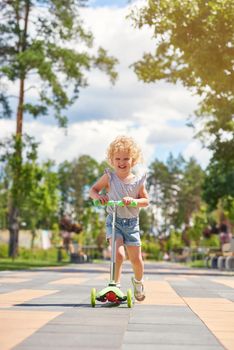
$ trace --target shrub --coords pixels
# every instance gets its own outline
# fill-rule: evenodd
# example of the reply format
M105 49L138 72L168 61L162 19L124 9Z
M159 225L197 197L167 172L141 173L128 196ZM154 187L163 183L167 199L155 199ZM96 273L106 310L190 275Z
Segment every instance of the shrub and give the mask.
M57 261L57 255L58 253L56 248L51 248L46 250L39 248L30 249L22 247L20 247L19 250L19 258L21 258L25 260L32 260L45 261L49 261L53 262ZM63 253L64 257L65 259L66 257L66 253Z
M6 244L1 244L0 247L0 258L7 258L8 256L8 245Z
M143 241L142 244L142 249L143 253L146 253L147 259L160 260L161 256L160 247L158 243L157 242L147 241Z

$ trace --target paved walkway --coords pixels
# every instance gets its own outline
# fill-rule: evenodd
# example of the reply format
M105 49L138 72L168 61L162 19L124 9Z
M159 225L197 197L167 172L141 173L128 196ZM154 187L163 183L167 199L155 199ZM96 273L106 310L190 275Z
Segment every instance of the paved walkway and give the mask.
M0 272L0 350L58 350L83 349L87 350L104 349L142 350L211 350L234 349L234 273L227 273L214 270L189 269L176 264L164 263L145 263L145 281L147 297L143 303L136 303L132 309L128 309L125 303L118 307L100 303L94 308L90 308L90 289L95 286L99 290L106 286L109 276L109 262L100 264L87 264L71 265L67 267L15 272L11 271ZM129 263L125 261L122 285L124 290L130 287L130 278L132 274Z

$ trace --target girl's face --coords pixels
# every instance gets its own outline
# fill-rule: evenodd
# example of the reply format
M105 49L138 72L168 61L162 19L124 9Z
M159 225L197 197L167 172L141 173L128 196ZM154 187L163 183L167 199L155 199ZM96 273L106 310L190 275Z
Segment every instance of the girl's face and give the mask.
M133 160L131 156L130 157L129 152L121 151L117 151L119 152L114 153L113 160L113 165L115 169L115 171L121 174L128 174L131 170L133 162Z

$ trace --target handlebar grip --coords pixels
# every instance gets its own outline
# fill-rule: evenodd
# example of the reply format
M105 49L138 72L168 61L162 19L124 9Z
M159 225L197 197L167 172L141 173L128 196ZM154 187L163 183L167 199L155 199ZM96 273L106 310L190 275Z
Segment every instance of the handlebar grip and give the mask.
M114 205L118 206L123 207L126 205L122 202L124 201L117 201L111 200L104 204L101 203L100 200L96 199L94 200L93 201L94 206L116 206ZM137 202L135 201L133 201L127 206L132 207L137 207Z

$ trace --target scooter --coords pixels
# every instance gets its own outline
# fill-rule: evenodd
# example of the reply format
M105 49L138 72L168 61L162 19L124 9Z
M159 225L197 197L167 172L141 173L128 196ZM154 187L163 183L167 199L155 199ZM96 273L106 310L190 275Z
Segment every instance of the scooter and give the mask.
M91 303L92 307L95 307L96 301L105 302L110 302L118 305L123 302L127 301L127 305L130 309L133 305L132 298L132 291L129 287L125 295L117 286L115 280L116 255L116 243L115 226L117 207L122 207L126 205L122 201L118 201L110 200L104 205L113 207L112 233L111 250L110 278L109 283L107 287L98 292L97 292L95 288L92 288L91 293ZM95 206L100 206L103 204L98 200L94 200L93 202ZM137 204L134 200L130 205L131 206L136 208Z

